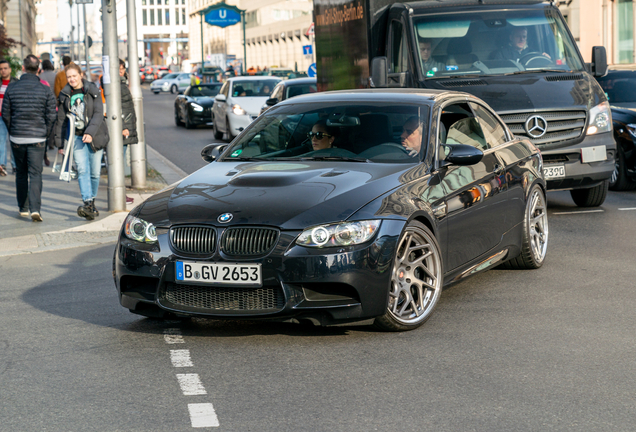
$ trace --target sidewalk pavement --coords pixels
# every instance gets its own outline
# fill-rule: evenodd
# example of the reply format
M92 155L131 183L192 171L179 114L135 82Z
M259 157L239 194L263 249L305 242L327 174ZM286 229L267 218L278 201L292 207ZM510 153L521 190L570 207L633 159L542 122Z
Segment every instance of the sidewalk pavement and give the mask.
M100 214L93 222L77 216L77 208L82 204L77 179L67 182L59 180L59 173L52 173L52 168L54 157L54 150L48 150L51 167L44 166L41 214L44 222L33 222L30 217L20 217L16 199L15 175L9 174L5 177L0 177L0 256L6 256L40 252L107 243L116 241L121 227L128 212L108 212L107 189L107 176L102 176L98 194L95 202ZM147 181L147 188L143 190L127 190L126 194L134 199L134 203L127 205L127 210L131 210L158 190L183 178L187 174L153 149L147 145L147 161L150 172L158 174L154 177L149 175ZM128 186L131 179L126 178Z

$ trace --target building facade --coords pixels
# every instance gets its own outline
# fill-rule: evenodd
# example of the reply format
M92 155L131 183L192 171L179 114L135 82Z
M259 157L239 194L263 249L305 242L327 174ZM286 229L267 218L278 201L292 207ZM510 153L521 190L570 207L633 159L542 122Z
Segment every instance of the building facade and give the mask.
M225 69L228 63L234 62L234 66L245 64L246 68L283 67L305 72L315 60L314 51L313 35L307 33L312 22L313 2L309 0L226 0L226 4L235 6L245 11L245 49L244 49L242 23L224 28L212 26L204 22L201 14L206 8L220 2L208 0L188 0L190 4L190 51L192 63L201 63L202 51L207 65L213 65Z
M37 9L34 0L11 0L4 3L6 9L3 20L7 35L10 38L23 43L13 49L13 56L23 59L27 55L36 52L36 45L37 41L35 24Z
M56 66L58 65L58 56L55 51L57 47L55 43L60 39L60 34L58 28L58 9L57 0L36 0L35 4L37 11L35 21L37 42L36 55L40 56L44 53L49 53Z
M561 12L566 20L584 58L585 62L591 62L592 46L605 46L607 53L608 63L614 65L634 65L636 61L636 55L634 50L636 46L636 35L634 31L636 18L632 0L561 0L558 4Z

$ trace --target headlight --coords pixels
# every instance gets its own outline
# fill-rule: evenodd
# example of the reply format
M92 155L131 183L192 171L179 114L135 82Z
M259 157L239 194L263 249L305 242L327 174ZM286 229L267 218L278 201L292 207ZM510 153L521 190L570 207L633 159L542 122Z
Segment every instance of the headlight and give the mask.
M627 124L626 127L630 135L634 138L636 138L636 124Z
M157 242L157 238L155 228L153 224L128 214L124 224L124 233L129 238L136 241L148 243L153 243Z
M297 244L309 247L332 247L353 245L363 243L372 238L380 225L380 220L369 220L367 221L349 222L313 227L303 231L296 241Z
M234 114L239 115L245 115L246 113L245 111L240 105L236 104L232 106L232 110Z
M588 135L591 135L602 132L608 132L612 130L612 122L610 106L608 102L604 102L590 109L589 114L590 121L587 132Z
M195 103L192 103L191 105L193 110L198 112L202 112L204 109L203 107Z

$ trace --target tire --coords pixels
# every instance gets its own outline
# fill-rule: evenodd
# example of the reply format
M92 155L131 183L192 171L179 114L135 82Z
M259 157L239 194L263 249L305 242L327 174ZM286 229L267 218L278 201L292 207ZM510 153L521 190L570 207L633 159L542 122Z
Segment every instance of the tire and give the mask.
M429 319L440 297L443 285L443 269L440 248L432 232L420 222L412 221L405 229L398 243L392 268L391 283L389 290L389 300L386 313L375 319L374 325L384 331L408 331L419 327Z
M218 130L216 122L213 117L213 130L214 138L217 140L221 140L223 137L223 133Z
M620 143L617 143L617 148L615 162L615 168L609 182L609 190L618 191L625 191L632 190L636 188L636 183L628 178L627 175L625 163L625 156Z
M175 115L175 123L177 127L182 126L183 126L183 122L181 121L179 115L178 110L179 109L175 108L174 117Z
M191 121L188 113L186 113L185 118L184 124L186 129L190 129L194 128L194 124Z
M605 180L599 185L595 187L586 189L576 189L570 191L571 196L576 205L580 207L596 207L602 205L606 197L609 185L609 180Z
M502 268L515 269L536 269L542 266L546 255L549 235L547 209L545 194L539 185L534 185L529 194L524 215L521 254L518 256L502 264Z
M230 124L229 119L230 118L226 117L226 128L227 140L228 142L232 142L233 141L235 137L231 132L231 128Z
M178 93L178 89L177 85L174 85L174 83L171 87L170 91L172 94L176 94Z
M153 91L154 94L157 95L161 92L158 91Z

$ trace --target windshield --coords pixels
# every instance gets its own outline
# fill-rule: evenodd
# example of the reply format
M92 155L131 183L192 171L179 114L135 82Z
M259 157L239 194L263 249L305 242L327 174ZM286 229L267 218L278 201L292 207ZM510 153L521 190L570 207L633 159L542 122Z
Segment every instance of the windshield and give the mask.
M177 78L178 74L169 74L163 77L165 78L162 79L168 80Z
M409 105L398 105L388 106L378 103L359 105L339 103L307 104L294 104L272 108L258 118L231 146L221 160L301 160L350 161L384 163L394 163L398 162L415 163L419 160L419 152L426 148L428 127L427 122L429 110L427 106ZM403 146L404 139L408 139Z
M527 71L584 71L583 64L558 13L549 9L542 10L512 10L482 13L460 13L449 16L430 16L413 19L419 46L419 59L425 78L431 78L471 74L480 75L519 73Z
M213 86L192 86L190 92L190 96L195 97L213 97L218 94L220 89L220 85L215 85Z
M237 80L232 82L232 97L244 97L265 96L269 96L278 82L280 80L266 79L261 80Z

